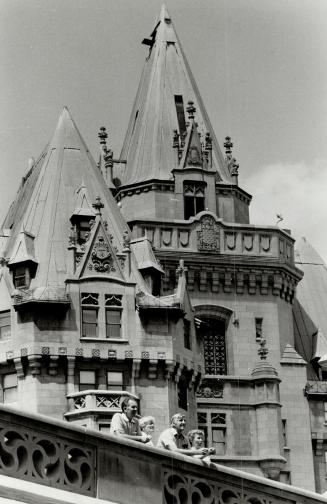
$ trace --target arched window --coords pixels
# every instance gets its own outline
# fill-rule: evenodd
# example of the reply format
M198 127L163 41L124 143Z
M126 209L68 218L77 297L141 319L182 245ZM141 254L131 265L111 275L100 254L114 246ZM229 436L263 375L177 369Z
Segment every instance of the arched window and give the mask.
M194 216L205 209L205 184L201 182L184 182L184 219L187 220L191 217Z
M198 330L200 331L203 340L205 367L205 374L216 375L227 375L226 345L225 336L226 329L225 328L225 321L220 319L201 317Z

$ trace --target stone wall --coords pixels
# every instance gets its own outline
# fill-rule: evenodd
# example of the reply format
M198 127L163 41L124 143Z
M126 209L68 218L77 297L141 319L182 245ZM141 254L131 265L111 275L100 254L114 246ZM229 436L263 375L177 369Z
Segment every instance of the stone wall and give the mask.
M44 495L47 496L48 487L62 489L92 498L96 497L106 501L130 504L131 500L136 504L180 504L188 502L215 502L241 504L286 504L312 504L327 501L322 497L315 493L278 483L233 469L213 464L208 465L199 460L194 460L189 457L145 446L136 442L78 427L69 426L63 422L20 412L12 408L1 406L0 411L0 474L21 480L29 481L44 486ZM49 497L48 502L55 502Z

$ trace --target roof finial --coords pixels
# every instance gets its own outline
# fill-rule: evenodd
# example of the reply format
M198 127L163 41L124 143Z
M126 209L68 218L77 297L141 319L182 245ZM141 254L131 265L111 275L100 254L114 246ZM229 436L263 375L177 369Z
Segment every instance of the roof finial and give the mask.
M177 155L177 161L179 164L182 154L183 150L181 146L180 138L180 134L179 134L177 129L174 129L173 134L173 148L176 149Z
M187 269L184 265L184 261L185 260L181 259L179 260L179 264L176 270L177 277L178 276L182 276L186 274Z
M269 352L267 348L266 347L266 340L262 338L261 337L259 344L260 346L258 350L258 355L259 355L261 360L266 360L268 352Z
M237 164L236 160L233 156L232 154L232 150L233 144L231 140L231 137L227 136L226 135L224 145L226 153L226 162L234 184L238 185L238 172L239 164Z
M104 205L101 200L100 196L97 196L95 199L95 203L92 204L92 206L96 211L96 215L102 216L101 215L101 209L104 208Z
M100 132L99 130L98 136L100 140L100 144L104 146L106 146L106 140L108 137L108 133L107 135L106 128L104 127L100 127Z
M110 176L110 180L112 183L113 175L112 171L113 169L113 152L112 150L107 148L106 139L107 141L108 135L105 127L100 127L100 132L99 130L98 136L100 140L100 145L104 161L105 169L106 181L108 177L108 169L109 171Z
M206 132L205 138L204 153L205 158L210 168L212 165L212 138L210 134L210 132Z
M226 153L226 157L229 158L231 155L232 157L232 151L233 143L231 141L231 137L227 136L226 135L224 145Z
M189 119L193 121L195 116L196 108L193 101L188 101L188 105L186 109L187 113L188 113Z

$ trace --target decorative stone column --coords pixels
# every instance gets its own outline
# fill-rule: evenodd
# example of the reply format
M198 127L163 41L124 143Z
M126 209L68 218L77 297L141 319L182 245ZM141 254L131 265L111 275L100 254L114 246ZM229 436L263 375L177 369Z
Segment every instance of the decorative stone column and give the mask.
M258 452L259 464L265 476L271 479L278 480L280 472L286 463L286 459L281 454L281 412L281 405L279 401L279 382L281 381L275 368L265 360L269 350L265 347L266 341L262 339L260 345L258 352L260 359L256 364L251 374L254 382L254 399L256 406Z

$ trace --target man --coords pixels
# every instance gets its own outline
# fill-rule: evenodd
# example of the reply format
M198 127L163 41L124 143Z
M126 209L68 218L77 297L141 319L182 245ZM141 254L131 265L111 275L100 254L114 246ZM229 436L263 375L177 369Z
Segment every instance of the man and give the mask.
M128 397L123 400L122 405L122 413L116 413L113 417L111 423L110 429L110 433L116 435L121 436L125 438L145 443L151 440L151 436L141 432L140 426L138 421L136 417L138 411L138 407L137 402L133 399Z
M191 450L189 442L186 436L183 434L186 424L185 415L178 413L172 416L171 423L171 427L163 431L159 437L157 447L162 448L184 454L191 456L200 455L208 455L209 449L202 447L198 449Z

